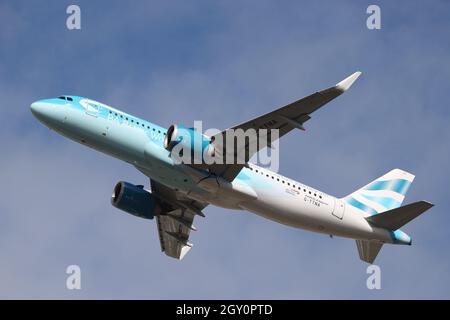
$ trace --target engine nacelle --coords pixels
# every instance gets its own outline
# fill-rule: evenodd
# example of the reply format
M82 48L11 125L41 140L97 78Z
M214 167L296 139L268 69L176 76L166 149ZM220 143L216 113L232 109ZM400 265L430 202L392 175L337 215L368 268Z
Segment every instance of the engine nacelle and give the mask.
M189 159L194 163L194 159L198 159L203 162L205 156L214 157L214 147L211 143L211 138L208 137L199 132L194 130L194 128L187 128L181 125L171 125L168 130L164 140L164 147L169 151L177 151L172 155L178 158ZM185 157L190 155L190 158Z
M114 189L111 200L112 205L117 208L135 216L147 219L152 219L156 216L161 214L162 208L159 199L143 188L143 186L137 186L127 182L122 181L117 183Z

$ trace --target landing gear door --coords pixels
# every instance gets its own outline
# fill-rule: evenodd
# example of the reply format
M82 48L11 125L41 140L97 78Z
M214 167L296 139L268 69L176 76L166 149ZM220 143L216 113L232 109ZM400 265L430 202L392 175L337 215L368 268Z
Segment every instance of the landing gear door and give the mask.
M339 199L335 199L334 204L335 202L334 208L332 214L336 217L340 219L343 219L343 217L345 209L345 202Z

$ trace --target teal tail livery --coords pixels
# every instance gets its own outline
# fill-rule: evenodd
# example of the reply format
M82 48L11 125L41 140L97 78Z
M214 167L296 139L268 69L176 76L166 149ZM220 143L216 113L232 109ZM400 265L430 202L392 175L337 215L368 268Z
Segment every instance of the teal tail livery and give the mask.
M388 210L400 207L404 199L406 194L414 179L414 175L399 169L395 169L363 187L355 192L344 198L345 202L367 214L373 215Z
M193 128L179 124L172 124L168 129L100 102L79 96L67 95L35 101L31 105L31 113L46 126L65 137L130 164L150 179L148 186L121 181L114 186L110 202L113 206L136 217L154 220L157 231L161 249L166 255L181 260L193 247L192 234L197 231L193 220L205 217L205 208L210 204L233 210L245 210L284 225L329 235L355 239L361 260L372 264L384 244L412 245L411 237L399 229L434 205L423 200L401 206L415 176L401 169L395 169L345 197L338 198L250 162L251 158L266 146L273 149L272 142L297 129L305 130L304 126L318 110L348 90L362 73L356 72L336 84L267 113L208 136ZM230 144L230 134L241 131L253 133L241 145ZM217 157L225 157L227 161L208 161ZM194 161L185 161L187 156L193 156Z
M351 194L343 199L347 204L359 211L371 225L391 231L392 241L396 244L401 244L412 245L411 237L399 229L401 227L433 206L432 204L422 201L414 203L401 207L402 202L414 179L414 175L405 171L398 169L394 169L386 174ZM367 262L372 263L375 259L383 244L377 241L363 240L356 240L359 254L361 259Z

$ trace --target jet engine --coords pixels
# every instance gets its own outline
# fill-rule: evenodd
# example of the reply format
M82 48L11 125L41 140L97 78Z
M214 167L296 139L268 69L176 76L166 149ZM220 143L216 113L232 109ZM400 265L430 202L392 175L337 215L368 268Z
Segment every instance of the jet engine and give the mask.
M173 152L172 156L182 159L185 164L187 159L190 160L190 164L194 163L194 159L199 159L202 163L205 157L205 156L214 157L214 147L212 144L212 139L200 133L192 128L187 128L181 125L174 125L176 124L170 126L164 140L164 147L169 151Z
M160 201L151 193L146 190L140 185L134 185L127 182L119 181L114 188L111 200L112 205L117 208L135 216L147 219L152 219L156 216L161 214L162 208Z

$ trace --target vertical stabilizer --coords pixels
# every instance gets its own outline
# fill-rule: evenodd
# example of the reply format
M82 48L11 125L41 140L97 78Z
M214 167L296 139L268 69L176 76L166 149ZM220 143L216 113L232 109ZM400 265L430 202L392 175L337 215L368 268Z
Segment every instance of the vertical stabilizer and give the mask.
M405 171L398 169L394 169L377 179L347 196L343 198L345 202L356 208L365 212L370 215L378 214L382 212L400 207L410 186L414 179L414 175Z

